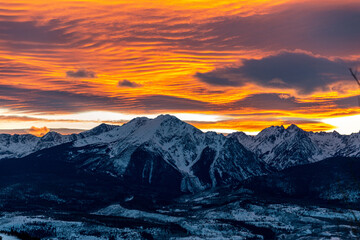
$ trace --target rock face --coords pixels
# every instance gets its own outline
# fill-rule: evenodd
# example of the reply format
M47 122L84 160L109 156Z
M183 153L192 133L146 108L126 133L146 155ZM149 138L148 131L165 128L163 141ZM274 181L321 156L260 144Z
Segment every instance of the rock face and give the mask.
M348 203L360 203L360 176L358 173L360 170L360 158L340 157L333 157L325 160L310 164L293 167L265 176L257 177L248 181L245 185L262 194L268 193L267 194L285 197L294 197L300 199L314 199L330 201L344 201Z
M257 136L249 136L243 133L234 133L227 136L230 138L234 138L236 139L268 165L278 170L280 170L294 166L306 164L320 161L330 157L360 157L360 133L356 133L349 135L341 135L335 131L330 133L320 132L321 133L307 132L299 128L295 125L291 125L286 129L282 126L275 126L264 129Z
M160 189L163 192L168 192L173 190L174 186L180 186L182 179L182 174L164 160L159 153L150 152L145 147L141 146L134 151L124 174L124 180L130 184L135 184L139 186L142 186L147 189L154 190Z

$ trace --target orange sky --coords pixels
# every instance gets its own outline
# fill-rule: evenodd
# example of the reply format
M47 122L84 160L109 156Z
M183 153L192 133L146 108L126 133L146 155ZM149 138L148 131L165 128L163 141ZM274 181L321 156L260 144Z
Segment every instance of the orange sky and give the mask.
M202 129L239 130L249 132L255 132L272 125L287 125L294 123L307 130L319 131L336 129L347 133L358 132L360 128L355 121L343 127L340 120L333 123L332 119L350 116L357 118L360 112L357 96L360 90L348 71L349 67L355 69L359 66L360 52L359 38L360 34L354 26L360 21L360 2L356 0L338 2L334 1L271 1L267 0L249 1L234 0L216 1L203 0L163 1L139 0L132 3L121 0L110 1L90 0L46 1L0 0L0 129L26 128L30 129L65 128L84 129L95 126L100 122L122 123L138 115L155 116L162 113L174 114Z

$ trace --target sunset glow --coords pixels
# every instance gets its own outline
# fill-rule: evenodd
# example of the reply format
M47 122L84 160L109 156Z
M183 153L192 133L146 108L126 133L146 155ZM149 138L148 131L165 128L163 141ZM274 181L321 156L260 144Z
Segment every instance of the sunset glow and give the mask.
M314 131L326 131L335 130L347 134L360 131L359 117L360 111L358 99L360 89L349 72L349 68L357 69L360 65L360 35L356 27L360 21L360 2L356 0L335 1L265 0L248 1L236 0L213 1L205 0L160 1L140 0L134 2L121 0L108 1L92 0L46 1L0 0L0 129L32 129L32 133L38 135L54 128L88 129L102 123L122 124L137 116L155 117L159 114L172 114L203 130L257 132L268 126L296 124L305 130Z

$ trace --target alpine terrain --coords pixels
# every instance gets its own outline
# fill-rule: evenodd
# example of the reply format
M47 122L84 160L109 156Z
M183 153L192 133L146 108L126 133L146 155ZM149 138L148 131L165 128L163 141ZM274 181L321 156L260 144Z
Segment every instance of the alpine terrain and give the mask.
M102 124L95 128L78 134L64 135L51 131L44 136L0 134L0 236L10 236L20 239L357 239L360 235L360 134L342 135L336 132L307 132L294 125L288 127L274 126L265 129L254 137L238 131L226 136L212 132L204 132L170 115L161 115L154 119L136 118L121 126Z

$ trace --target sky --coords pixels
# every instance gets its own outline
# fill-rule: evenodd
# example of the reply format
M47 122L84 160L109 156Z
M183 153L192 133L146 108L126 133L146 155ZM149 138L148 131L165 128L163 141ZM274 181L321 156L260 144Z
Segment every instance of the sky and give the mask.
M172 114L205 131L210 130L221 132L243 131L249 133L255 133L268 126L296 124L305 130L314 131L336 131L347 134L360 131L360 88L349 72L349 68L360 70L360 0L331 1L263 0L246 1L242 0L169 0L165 1L149 0L126 1L122 0L51 0L0 0L0 129L26 129L33 134L40 135L57 128L88 129L102 123L122 124L137 116L155 117L160 114Z

